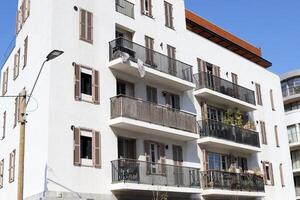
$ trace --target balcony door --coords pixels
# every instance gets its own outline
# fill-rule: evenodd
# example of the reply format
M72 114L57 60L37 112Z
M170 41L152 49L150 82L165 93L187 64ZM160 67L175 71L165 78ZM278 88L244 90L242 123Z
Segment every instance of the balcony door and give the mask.
M182 167L183 157L182 148L181 146L173 145L173 155L174 167L174 171L175 185L183 185L183 172Z
M134 84L126 81L120 80L118 78L117 83L117 95L126 95L124 96L134 97Z
M136 158L136 140L134 139L120 137L119 139L118 137L118 158L121 159L128 159L135 160Z

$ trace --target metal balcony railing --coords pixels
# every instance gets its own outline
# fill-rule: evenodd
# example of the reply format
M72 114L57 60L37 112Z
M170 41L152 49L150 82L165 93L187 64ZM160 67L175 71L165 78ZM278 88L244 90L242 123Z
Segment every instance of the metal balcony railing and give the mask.
M118 96L111 98L111 118L125 117L151 123L181 130L191 132L196 134L196 119L195 115L182 111L171 108L146 101L139 99L122 95L118 95Z
M111 162L112 166L112 182L114 183L121 182L152 185L163 186L190 187L200 188L200 169L180 166L162 164L128 159L119 159Z
M159 186L169 186L210 189L217 189L237 191L258 192L264 192L264 182L263 177L252 174L242 173L235 173L212 170L204 171L200 171L200 169L196 168L155 163L129 159L120 159L111 162L112 166L112 183L120 183L120 182L152 185Z
M214 137L220 139L222 139L242 144L250 145L256 147L260 147L259 135L258 132L237 127L237 126L232 125L228 125L221 122L207 119L208 120L204 120L198 121L199 133L201 138L208 137Z
M264 181L263 177L252 174L246 173L235 173L220 171L210 170L205 172L200 172L202 173L201 177L203 181L202 180L202 185L203 189L215 189L230 190L238 191L259 192L264 192Z
M134 18L134 4L126 0L115 0L116 11L125 15L129 17Z
M192 66L182 62L150 49L123 38L117 38L109 43L110 51L110 61L120 57L122 54L127 53L132 61L137 62L138 60L142 61L144 65L151 68L159 71L193 83L192 74Z
M300 86L294 86L290 87L282 89L282 91L283 97L287 97L292 95L299 94L300 92Z
M255 96L254 91L233 83L229 81L205 72L202 72L194 75L194 79L196 84L196 89L198 89L207 88L215 91L229 96L240 100L251 104L255 105Z

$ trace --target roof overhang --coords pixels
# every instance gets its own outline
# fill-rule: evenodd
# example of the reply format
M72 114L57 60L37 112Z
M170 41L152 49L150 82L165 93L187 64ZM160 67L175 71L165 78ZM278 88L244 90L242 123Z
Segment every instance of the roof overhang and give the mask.
M226 31L206 20L186 9L186 17L187 29L213 42L239 55L265 68L272 66L272 63L261 57L261 49L258 48L241 39Z

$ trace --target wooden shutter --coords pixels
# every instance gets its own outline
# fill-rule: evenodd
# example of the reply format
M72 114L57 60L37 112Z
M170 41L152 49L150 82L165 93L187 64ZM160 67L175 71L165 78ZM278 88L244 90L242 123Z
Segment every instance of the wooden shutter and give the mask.
M146 164L146 168L147 174L150 174L151 172L150 166L151 167L150 161L151 163L150 158L150 142L146 140L144 142L144 149L145 159L147 163Z
M267 144L267 138L266 133L265 122L261 121L260 122L260 129L262 138L262 142L263 144Z
M4 95L5 95L7 91L8 85L8 75L9 69L8 66L4 73L3 78L3 92L2 90L3 94Z
M0 188L3 188L3 183L4 169L4 159L2 159L0 163Z
M87 19L87 38L86 38L88 42L94 43L93 42L93 14L91 12L87 12L87 17L86 15Z
M145 1L144 3L145 0L140 0L141 4L141 14L145 14L145 6L144 8L145 3L144 5Z
M101 168L101 148L100 150L101 146L101 136L99 131L93 131L93 166L97 168Z
M152 86L148 86L146 87L147 95L147 101L151 102L156 104L157 102L157 88L151 87Z
M85 40L86 40L87 37L85 36L87 35L86 30L87 25L86 22L86 15L87 15L85 10L81 9L80 10L80 39Z
M271 88L270 93L270 98L272 110L275 111L275 108L273 95L273 91Z
M274 179L273 168L272 163L269 163L269 172L271 181L271 185L274 186Z
M231 73L232 79L232 83L233 83L237 85L238 83L238 75L237 74Z
M23 0L23 1L20 8L22 15L22 22L24 25L26 18L26 0Z
M263 170L264 174L263 172L264 179L264 183L266 186L267 182L267 173L268 173L266 168L266 164L263 160L262 163Z
M9 166L9 181L10 183L14 181L15 175L15 154L16 150L14 150L14 151L10 153Z
M80 142L81 144L80 138L81 134L80 133L80 128L74 128L74 165L80 166L81 164L81 151Z
M169 27L170 26L169 23L170 25L169 17L169 13L168 4L165 0L164 4L165 10L165 26Z
M281 182L282 187L285 187L284 179L283 170L283 166L282 165L284 164L280 163L279 168L280 172Z
M14 118L14 122L13 127L15 128L17 124L18 120L19 113L18 115L19 111L19 99L17 96L15 99L15 107Z
M198 69L198 73L205 72L206 72L206 70L205 61L198 58L197 59Z
M19 69L20 57L20 48L14 56L14 80L18 77L19 73Z
M154 39L150 37L146 36L145 35L145 39L146 55L146 60L145 62L150 65L153 65L154 58L154 54L153 50L154 46Z
M26 14L25 15L25 22L28 17L29 17L30 13L30 0L25 0L26 3L25 8L26 6L25 10Z
M208 169L208 155L206 150L204 149L202 150L203 160L203 171L207 171Z
M80 65L76 64L74 66L75 75L74 94L75 100L81 100L81 69Z
M2 139L6 138L5 137L6 131L6 110L3 114L3 127L2 131L3 129Z
M180 99L179 95L174 95L174 101L175 109L181 110L180 109Z
M261 92L261 88L260 84L256 83L255 85L256 89L257 103L259 105L263 105L262 101Z
M100 103L99 86L99 71L95 70L93 70L93 91L92 93L93 97L93 101L95 104L99 104Z
M220 77L220 67L219 67L215 65L213 65L213 75L217 77Z
M174 28L173 15L173 8L172 4L169 4L168 8L169 6L169 13L170 27L171 28L173 29Z
M24 41L24 48L23 63L23 70L27 64L27 59L28 45L28 36L27 36Z
M279 140L278 130L278 126L276 124L274 127L275 136L276 142L276 146L279 147L280 147Z
M165 148L165 144L161 143L158 144L159 150L159 155L161 167L161 173L164 174L166 173L166 161Z
M148 0L149 14L150 17L152 17L152 0Z

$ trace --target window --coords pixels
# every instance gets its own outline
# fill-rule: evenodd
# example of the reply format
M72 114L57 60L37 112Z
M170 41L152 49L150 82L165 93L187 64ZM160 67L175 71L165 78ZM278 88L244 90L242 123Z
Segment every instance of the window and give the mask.
M151 87L152 86L148 86L146 87L147 93L147 101L157 104L157 88Z
M2 86L2 95L5 95L7 91L8 87L8 76L9 68L7 67L8 68L4 71L3 75Z
M28 46L28 36L27 36L24 41L24 45L23 60L23 70L27 64L27 60Z
M214 170L229 171L229 169L233 166L237 169L242 169L240 170L244 171L248 170L247 158L238 156L228 155L216 153L209 152L208 155L208 169L210 170Z
M90 12L83 9L80 9L80 39L87 42L92 43L93 43L93 14Z
M144 15L151 17L153 17L152 14L152 0L141 0L141 13Z
M180 96L178 95L167 92L164 92L165 100L165 104L169 107L171 108L180 110Z
M120 80L118 78L117 83L117 95L126 95L124 96L134 97L134 84L126 81Z
M293 111L291 110L296 110L300 109L300 101L298 101L284 105L285 111L286 112Z
M265 185L273 185L274 187L274 181L273 170L272 163L265 161L262 162L264 173L264 179Z
M145 62L150 65L154 67L154 53L153 49L154 43L154 39L150 37L146 36L145 37L146 56L146 60Z
M2 141L5 137L6 129L6 110L3 114L3 120L2 124L3 122L3 126L2 133L3 131L2 135L2 139L1 137Z
M145 140L144 143L144 148L145 156L147 164L147 174L154 174L161 175L166 173L166 168L165 163L166 165L165 150L165 145L162 143L161 143L150 141Z
M14 128L16 127L19 120L20 108L20 99L21 98L17 97L15 99L15 108L14 117L14 121L13 128Z
M100 102L99 87L99 73L98 71L88 67L82 66L84 65L74 64L75 72L75 100L81 101L81 100L94 103L95 104L99 104Z
M280 163L279 168L280 172L281 182L282 187L285 187L284 178L283 171L283 167L282 163Z
M126 158L127 159L136 159L136 141L135 139L123 138L118 138L118 158L122 159Z
M13 78L14 80L18 77L19 73L20 58L20 48L14 56L14 69L13 67L14 71L13 69L14 74L12 75L14 75Z
M296 125L295 124L293 125L287 126L287 130L288 134L289 143L293 143L298 142L298 137Z
M260 121L260 128L262 139L262 144L267 144L267 137L266 133L265 122L264 121Z
M0 162L0 189L3 188L3 184L4 170L4 160L3 158Z
M300 150L294 150L292 151L291 151L292 167L294 169L299 169L300 167Z
M15 164L16 150L14 150L10 153L9 162L9 181L10 183L14 181L15 177Z
M271 88L270 93L270 98L272 110L275 111L275 108L273 96L273 91Z
M262 100L261 92L261 88L260 84L256 83L255 84L256 90L257 104L259 105L263 105Z
M276 142L276 146L279 147L280 147L279 142L278 128L277 124L276 126L275 124L274 129Z
M102 167L101 166L101 154L100 150L101 142L100 132L93 130L76 127L76 128L73 129L74 133L74 165L79 166L92 166L98 168Z
M170 27L168 28L174 29L173 18L173 8L172 4L169 3L165 1L164 3L165 11L165 26Z

